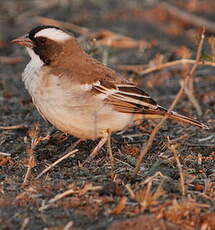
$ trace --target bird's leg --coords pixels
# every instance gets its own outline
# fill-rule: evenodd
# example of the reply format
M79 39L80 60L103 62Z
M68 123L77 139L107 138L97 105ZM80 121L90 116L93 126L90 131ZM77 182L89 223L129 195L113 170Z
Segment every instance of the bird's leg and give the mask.
M112 131L108 130L108 137L107 144L107 148L109 155L111 165L112 171L114 168L114 160L112 152L111 139L111 132Z
M89 156L85 161L84 163L91 161L99 152L100 150L107 141L108 139L109 134L106 130L103 134L103 135L96 147L95 147Z
M92 159L98 154L100 150L107 141L108 140L108 136L109 136L108 132L105 131L102 137L97 145L91 153L89 157L91 158L89 159Z

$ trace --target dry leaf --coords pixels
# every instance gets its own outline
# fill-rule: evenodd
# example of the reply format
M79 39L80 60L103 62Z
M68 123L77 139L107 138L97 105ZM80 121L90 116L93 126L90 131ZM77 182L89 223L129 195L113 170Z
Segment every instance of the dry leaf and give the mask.
M123 196L120 200L116 207L111 211L111 214L119 215L125 207L127 201L127 197L125 196Z

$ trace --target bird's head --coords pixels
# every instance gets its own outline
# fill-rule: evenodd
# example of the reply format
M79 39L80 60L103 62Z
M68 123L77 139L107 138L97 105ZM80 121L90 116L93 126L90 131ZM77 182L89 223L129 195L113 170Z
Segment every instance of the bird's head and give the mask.
M65 48L65 44L67 44L69 40L74 40L73 36L65 32L59 28L58 27L50 26L37 26L37 27L33 29L28 33L23 36L20 37L11 41L13 43L15 43L23 46L27 48L27 50L32 59L37 58L39 57L42 62L47 65L56 60L64 50Z

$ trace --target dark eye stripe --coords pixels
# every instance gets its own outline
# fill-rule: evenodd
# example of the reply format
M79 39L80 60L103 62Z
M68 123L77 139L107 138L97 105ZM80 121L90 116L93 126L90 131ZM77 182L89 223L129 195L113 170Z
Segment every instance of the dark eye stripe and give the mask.
M37 40L41 43L44 43L48 40L44 37L37 37L36 40Z

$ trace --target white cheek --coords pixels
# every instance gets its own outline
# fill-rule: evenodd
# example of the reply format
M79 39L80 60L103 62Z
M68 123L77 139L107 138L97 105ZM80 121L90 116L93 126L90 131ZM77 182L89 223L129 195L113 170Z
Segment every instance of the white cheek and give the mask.
M26 47L28 53L31 58L32 61L31 61L34 67L37 68L38 66L38 68L42 66L43 64L44 66L44 62L40 59L39 55L38 55L33 51L35 50L31 50L33 49L27 47L27 49Z

